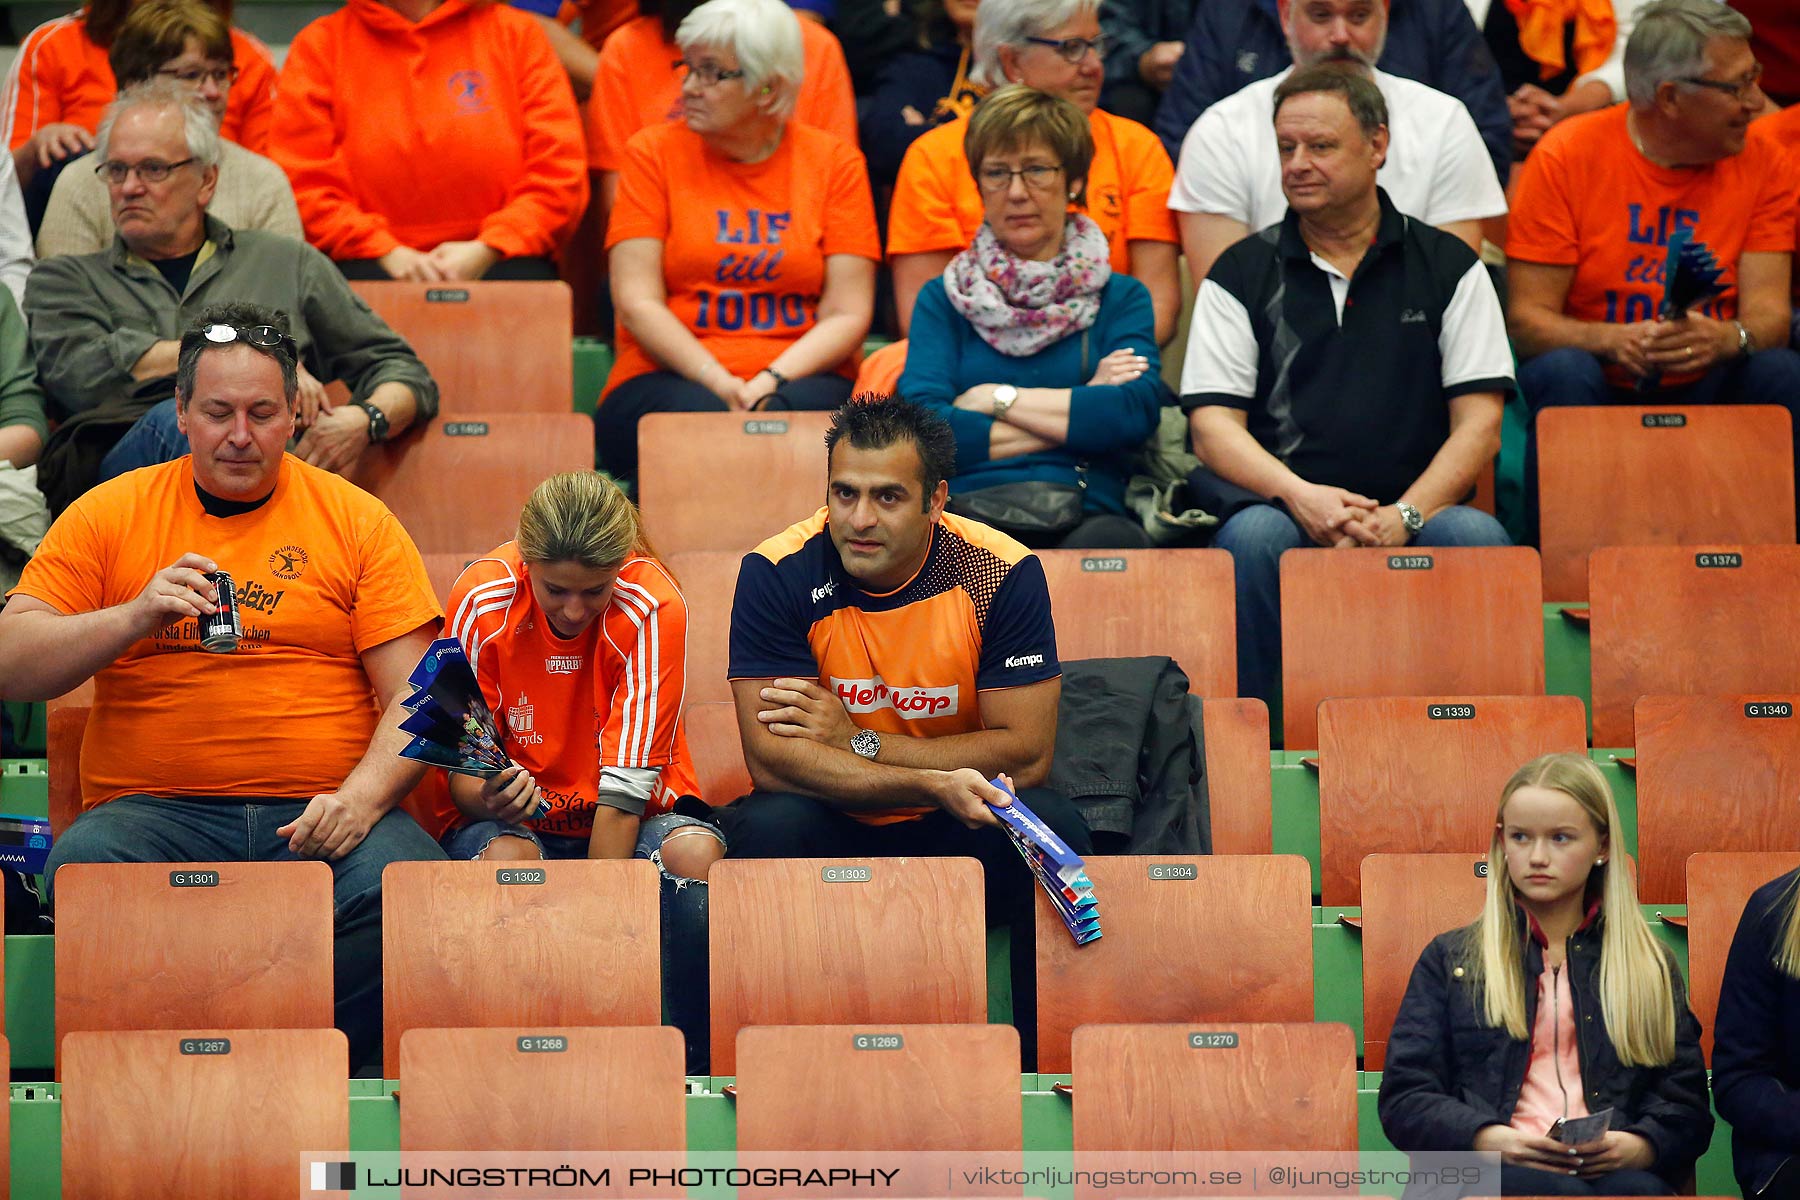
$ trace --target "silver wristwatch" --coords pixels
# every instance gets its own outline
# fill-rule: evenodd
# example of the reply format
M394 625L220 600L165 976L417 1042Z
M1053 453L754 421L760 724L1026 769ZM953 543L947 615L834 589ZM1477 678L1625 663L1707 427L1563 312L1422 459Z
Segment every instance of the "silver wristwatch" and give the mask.
M1018 396L1018 389L1014 385L1002 383L995 386L993 394L993 404L991 416L995 419L1003 419L1007 413L1016 401Z
M875 730L862 729L852 736L849 743L851 750L860 757L872 761L876 759L881 746L881 737Z
M1420 510L1412 504L1399 500L1395 505L1400 515L1404 527L1409 538L1417 535L1422 529L1425 522Z

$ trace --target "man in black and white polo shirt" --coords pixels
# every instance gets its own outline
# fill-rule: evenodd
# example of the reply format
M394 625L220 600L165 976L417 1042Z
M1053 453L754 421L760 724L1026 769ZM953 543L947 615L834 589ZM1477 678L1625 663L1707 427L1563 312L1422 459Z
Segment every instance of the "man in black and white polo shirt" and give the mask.
M1504 396L1514 385L1503 315L1487 272L1464 242L1398 212L1375 182L1389 142L1382 92L1366 78L1323 67L1289 75L1274 94L1274 124L1288 213L1283 221L1239 242L1223 253L1199 289L1180 390L1203 469L1191 483L1198 503L1229 516L1214 539L1236 559L1239 694L1260 697L1279 712L1280 654L1278 562L1284 550L1301 547L1505 545L1506 533L1490 515L1460 505L1498 448Z
M1204 279L1220 254L1245 236L1280 220L1286 208L1269 116L1275 91L1293 74L1319 65L1371 79L1387 104L1393 146L1381 166L1378 182L1401 212L1453 234L1478 251L1482 241L1481 222L1508 212L1501 175L1464 100L1411 78L1376 69L1388 36L1389 6L1384 0L1282 0L1279 6L1283 29L1295 66L1219 99L1196 118L1181 144L1168 205L1176 214L1189 271L1196 281ZM1413 8L1414 23L1429 19Z

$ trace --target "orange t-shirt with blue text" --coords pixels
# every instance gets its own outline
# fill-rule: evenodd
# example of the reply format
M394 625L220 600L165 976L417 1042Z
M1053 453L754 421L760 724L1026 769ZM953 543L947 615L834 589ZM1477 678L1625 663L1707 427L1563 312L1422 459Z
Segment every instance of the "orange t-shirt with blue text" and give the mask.
M46 124L71 123L94 132L118 89L106 49L87 36L86 9L48 22L28 33L13 64L5 91L4 108L10 148L16 150ZM237 79L232 83L219 131L222 137L259 154L266 153L278 74L269 50L259 39L233 26L230 30Z
M636 132L650 125L682 120L681 50L665 39L662 20L655 16L638 16L616 29L601 49L594 85L586 110L589 165L595 172L620 170L626 144ZM858 143L855 96L841 45L832 33L813 20L799 19L803 53L803 74L792 119L836 135L855 147Z
M545 815L523 823L541 832L574 837L590 837L602 770L609 767L658 769L662 774L645 815L667 811L679 796L699 793L681 719L685 687L686 605L673 576L654 558L632 557L622 565L608 609L578 637L564 640L550 627L534 597L526 564L512 541L464 567L447 601L447 635L459 640L501 728L504 752L533 776L550 807ZM451 806L445 816L447 825L468 820Z
M379 713L360 655L398 637L435 625L440 614L420 554L397 520L378 499L343 479L285 454L269 501L248 513L213 517L200 504L189 457L127 473L88 491L55 521L11 595L27 595L71 616L135 600L153 575L191 551L211 558L235 585L244 636L234 653L205 652L194 620L177 621L138 641L94 676L95 697L83 740L80 769L84 809L129 794L304 800L336 790L368 749Z
M843 254L879 260L880 250L869 183L862 153L836 136L790 121L773 156L759 163L738 163L718 155L682 123L666 123L641 130L629 143L607 235L608 248L635 237L661 241L667 306L730 373L742 378L756 374L813 326L825 279L826 257ZM627 380L660 369L622 324L617 333L617 357L606 386L608 392ZM853 379L855 364L849 359L837 369Z
M827 510L763 542L742 561L732 612L728 674L731 679L812 678L839 696L857 727L914 738L944 736L982 730L979 693L1043 682L1061 675L1047 583L1040 561L1018 541L986 525L946 514L934 528L928 555L912 579L889 594L868 593L845 569L827 528ZM847 815L874 825L915 818L931 810L911 807Z
M1760 122L1752 123L1744 151L1702 168L1665 168L1652 163L1634 146L1626 124L1627 104L1565 120L1549 132L1523 164L1512 201L1506 250L1509 259L1575 268L1563 310L1569 317L1590 322L1627 323L1654 320L1663 297L1668 239L1683 227L1710 250L1723 269L1724 293L1697 307L1705 315L1728 321L1737 315L1737 263L1745 252L1791 252L1795 245L1795 188L1781 149ZM1631 381L1623 369L1608 365L1608 377L1619 385ZM1690 377L1669 375L1666 383Z
M1108 239L1112 269L1122 274L1130 272L1130 241L1180 242L1175 219L1167 205L1174 169L1159 139L1144 125L1097 109L1088 118L1096 149L1087 180L1085 212ZM899 171L889 211L887 254L891 256L930 252L959 252L969 246L986 216L963 147L968 118L957 118L920 135L908 148Z

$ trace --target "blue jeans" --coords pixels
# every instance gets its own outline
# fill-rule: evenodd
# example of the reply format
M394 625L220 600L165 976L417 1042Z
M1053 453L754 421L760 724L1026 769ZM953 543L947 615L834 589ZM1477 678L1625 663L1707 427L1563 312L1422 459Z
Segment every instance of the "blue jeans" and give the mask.
M1314 544L1286 510L1270 505L1254 505L1237 512L1216 531L1212 544L1232 553L1235 569L1238 695L1263 699L1269 708L1272 731L1279 728L1281 709L1281 649L1279 563L1282 553ZM1466 506L1452 506L1434 515L1410 543L1419 547L1501 546L1511 544L1502 525L1491 515Z
M189 441L179 428L175 399L167 399L150 408L126 433L102 459L97 482L104 482L133 470L175 460L190 453Z
M1528 541L1538 541L1538 512L1536 415L1545 408L1565 406L1767 404L1785 407L1792 416L1796 463L1800 465L1800 352L1787 348L1774 348L1721 364L1691 383L1675 387L1660 387L1641 392L1613 387L1606 378L1603 364L1596 356L1575 348L1561 348L1541 354L1521 365L1518 381L1530 415L1530 434L1527 444L1524 485Z
M723 843L726 839L715 824L675 812L666 812L643 820L633 857L653 862L661 874L661 953L664 1005L669 1021L684 1033L688 1074L707 1075L710 1053L709 891L705 881L674 875L662 864L661 845L678 827L698 827ZM548 860L586 858L589 839L539 832L522 825L509 825L496 820L481 820L457 826L444 834L441 843L452 859L475 859L496 837L509 836L525 839L538 847L540 857Z
M85 810L69 829L55 839L46 868L54 904L54 874L65 863L298 861L276 830L294 821L308 805L295 801L258 802L251 798L172 799L134 794ZM383 869L392 861L443 860L443 851L403 810L387 812L353 850L330 864L334 879L336 1024L348 1038L352 1071L381 1064L382 1044L381 882Z

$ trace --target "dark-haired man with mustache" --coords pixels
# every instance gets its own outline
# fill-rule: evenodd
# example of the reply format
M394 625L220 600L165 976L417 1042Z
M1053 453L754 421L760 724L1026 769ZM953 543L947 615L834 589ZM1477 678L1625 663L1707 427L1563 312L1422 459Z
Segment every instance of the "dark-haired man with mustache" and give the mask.
M1391 148L1378 180L1398 211L1444 230L1479 249L1481 220L1506 213L1505 196L1473 119L1459 100L1422 84L1376 70L1387 35L1387 0L1281 0L1281 19L1295 67L1246 87L1208 108L1192 126L1183 143L1168 205L1176 212L1189 269L1198 284L1224 250L1252 232L1280 222L1286 211L1272 119L1275 89L1294 71L1319 64L1363 74L1380 88L1390 115Z

